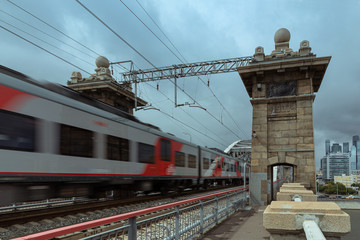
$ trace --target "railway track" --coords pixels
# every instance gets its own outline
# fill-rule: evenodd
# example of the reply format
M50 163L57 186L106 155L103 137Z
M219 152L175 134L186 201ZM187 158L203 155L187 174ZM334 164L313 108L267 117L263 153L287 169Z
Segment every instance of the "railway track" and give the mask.
M0 214L0 239L9 239L51 229L102 218L142 209L170 203L221 190L229 187L222 187L216 189L184 192L181 194L157 195L137 197L129 199L119 200L111 200L91 202L81 202L66 206L60 206L42 209L25 209L14 212ZM90 230L90 232L102 231L114 228L122 224L123 223L116 223L101 228L101 229ZM61 239L78 239L76 238L58 238Z

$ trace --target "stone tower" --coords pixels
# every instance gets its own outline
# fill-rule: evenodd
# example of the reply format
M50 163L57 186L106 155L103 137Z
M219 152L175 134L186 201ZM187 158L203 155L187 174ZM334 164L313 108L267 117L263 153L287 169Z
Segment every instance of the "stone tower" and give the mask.
M253 108L252 137L251 168L250 190L252 203L260 205L269 204L276 194L273 184L273 171L273 167L283 167L283 176L286 180L305 183L308 188L314 190L315 184L315 168L313 122L312 104L315 98L315 93L319 88L331 57L317 57L312 52L308 41L302 41L298 52L289 49L290 33L287 29L281 28L274 34L275 48L270 55L265 55L263 47L256 47L253 62L247 66L239 67L238 71L250 97Z
M108 59L100 55L96 60L96 65L95 74L93 74L87 78L82 78L81 73L79 72L73 72L71 77L71 81L68 81L68 87L96 99L106 103L112 106L133 115L133 110L135 107L135 97L136 97L136 102L137 107L141 107L146 106L147 102L140 98L136 96L133 92L130 84L120 84L112 77L111 72L109 68L110 64Z

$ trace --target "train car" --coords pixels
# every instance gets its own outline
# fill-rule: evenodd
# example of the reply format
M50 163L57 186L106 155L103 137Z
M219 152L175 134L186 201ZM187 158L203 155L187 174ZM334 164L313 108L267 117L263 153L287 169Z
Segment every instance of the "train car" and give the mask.
M221 172L216 167L211 174L207 174L208 169L202 169L201 155L212 159L214 152L183 140L140 122L133 116L60 85L39 83L22 74L2 66L0 66L0 193L2 197L0 204L56 197L91 196L101 197L110 192L116 196L124 196L138 191L142 192L180 190L190 187L197 187L205 182L212 183L211 178L222 179L233 179L240 176L236 166L236 161L224 156L215 156L216 161L222 162ZM209 163L209 168L214 163ZM226 178L220 177L226 174Z
M201 152L201 156L202 168L200 184L201 184L206 188L213 185L239 185L243 183L242 172L243 166L243 162L239 159L231 157L226 154L222 152L215 151L207 148L199 147Z

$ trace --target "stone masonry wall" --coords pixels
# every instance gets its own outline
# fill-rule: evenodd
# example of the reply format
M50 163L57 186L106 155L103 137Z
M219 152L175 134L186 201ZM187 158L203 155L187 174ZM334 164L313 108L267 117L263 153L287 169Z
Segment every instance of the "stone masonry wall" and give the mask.
M294 166L294 178L296 182L306 182L312 188L314 188L314 173L315 169L313 127L312 106L315 96L312 92L309 78L304 80L304 73L289 73L282 77L282 81L297 80L297 92L295 96L290 96L271 98L265 98L266 84L260 91L253 86L253 96L260 98L251 100L253 107L253 121L252 130L255 135L252 139L252 154L251 169L252 173L267 173L267 179L260 179L261 193L261 200L265 203L271 201L269 197L269 188L268 184L271 180L271 166L278 164L289 164ZM275 77L269 74L262 77L262 81L272 81Z

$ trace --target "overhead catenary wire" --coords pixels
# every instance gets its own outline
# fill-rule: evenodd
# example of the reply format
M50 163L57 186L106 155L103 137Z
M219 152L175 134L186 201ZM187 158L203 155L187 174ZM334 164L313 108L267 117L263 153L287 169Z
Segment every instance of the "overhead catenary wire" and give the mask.
M91 49L75 39L70 36L62 31L55 27L38 17L32 13L28 11L20 6L14 3L10 0L7 0L7 1L23 11L40 21L51 28L63 35L75 42L81 46L85 48L98 56L100 56L100 54ZM91 57L93 56L87 55Z
M136 0L139 5L147 15L162 33L168 40L170 43L179 54L184 60L184 61L177 56L177 54L172 51L146 24L121 0L120 0L123 5L144 25L167 49L179 60L183 63L187 63L188 61L187 60L180 52L175 46L165 33L156 22L145 9L139 2L140 1ZM200 77L198 77L205 86L210 90L212 94L225 112L226 112L235 124L240 131L246 136L248 136L248 135L238 124L227 109L221 102L214 92L206 82Z
M11 31L8 31L15 35L32 44L36 46L61 60L66 62L71 65L89 74L91 74L81 68L80 68L66 60L58 56L30 41ZM5 23L10 25L18 30L30 35L31 36L39 40L48 44L53 47L55 47L55 46L41 39L37 38L37 37L18 28L6 22ZM190 126L190 128L194 130L216 142L224 146L226 146L207 135L197 130ZM186 112L185 110L181 109L182 111L191 117L196 121L199 123L201 123L200 122L196 120L193 116ZM27 24L28 26L32 27L41 32L49 36L48 34L47 34L39 29L36 28ZM22 22L26 24L25 22L21 20L16 18L17 17L11 16ZM61 49L57 48L58 49L63 51L69 54L71 54ZM180 121L179 121L181 124L186 125L188 124L186 124ZM164 96L165 96L170 100L165 94L161 92ZM163 114L168 115L170 115L164 112L162 112ZM38 17L34 16L35 18L39 19ZM205 127L209 132L210 130ZM90 49L86 47L88 50L92 50ZM26 10L22 9L23 10L27 12ZM178 120L176 119L172 117L173 119ZM6 30L9 30L7 29L3 28ZM50 36L50 37L55 38L51 36ZM57 40L59 39L54 38ZM88 56L92 57L89 55L88 55Z
M187 124L180 120L176 118L175 118L169 114L164 112L160 110L159 110L160 112L169 117L179 122L185 126L186 126L191 129L199 133L200 134L205 136L218 143L222 145L223 146L228 147L222 143L219 142L215 139L201 132L188 124Z
M89 72L74 64L59 56L44 48L29 40L12 31L1 25L0 24L0 28L1 28L16 36L29 43L44 51L57 58L65 62L82 71L90 75L92 74Z
M129 43L123 38L115 31L103 21L94 13L78 0L74 0L99 21L107 28L113 33L128 46L133 50L154 68L158 69L153 63L144 56L136 49ZM223 123L218 119L211 113L209 111L205 110L209 115L215 119L230 132L238 138L241 139L238 135ZM184 89L183 89L177 85L176 85L174 81L170 80L170 81L182 91L191 99L203 109L206 109L200 105L196 100L187 93L186 93Z
M174 120L195 131L208 138L221 145L225 147L227 147L227 146L215 139L197 129L189 125L169 114L161 110L159 106L156 105L158 104L152 104L153 107L156 107L156 111L157 110L163 114L168 117L172 120ZM181 110L195 121L197 122L203 127L207 130L215 135L217 135L214 133L203 125L203 124L196 119L190 114L188 113L184 110L180 108ZM148 85L161 93L166 99L160 102L167 101L171 101L174 103L168 96L161 91L156 89L157 88L148 83L145 83ZM218 138L219 138L222 140L219 136ZM225 142L224 139L223 141Z
M6 0L13 5L31 16L36 19L53 29L60 33L69 39L73 41L91 52L98 56L102 56L100 54L83 44L67 34L57 28L53 26L34 14L9 0ZM40 32L46 35L47 36L52 38L58 41L71 48L76 50L85 55L94 59L97 57L92 56L89 54L57 38L26 22L3 10L0 9L0 11L7 15ZM64 50L57 47L56 48L58 49L72 55L72 56L88 63L90 62L88 62L78 57L77 57L70 53ZM42 40L32 35L32 37L44 42L44 40ZM47 42L46 43L48 44L54 47L54 46ZM118 67L120 66L115 65Z
M50 45L51 46L63 51L73 56L73 57L77 57L72 54L67 52L66 51L59 48L31 34L18 28L15 26L4 21L0 20L1 21L17 29L18 30L23 32L45 43ZM187 124L182 122L177 119L174 118L170 115L162 111L161 111L164 115L172 117L172 119L176 120L177 121L186 126ZM190 126L187 126L193 129L203 135L215 141L217 141L216 140L205 134L197 130ZM183 110L185 113L192 117L192 116ZM169 99L166 95L161 92L161 93ZM127 72L129 70L123 67ZM46 50L42 48L40 48L43 50ZM64 61L61 57L60 59ZM66 61L65 59L65 61L68 63L70 63ZM27 39L22 38L25 40ZM220 142L217 143L221 144ZM18 20L20 20L19 18ZM28 23L27 25L29 25ZM89 64L91 64L90 62Z
M140 3L138 0L135 1L138 3L138 4L143 10L146 14L152 21L162 33L165 37L170 43L173 47L185 61L186 62L187 62L185 58L173 43L171 40L160 27L156 22L146 10Z
M0 21L26 34L42 42L47 44L52 47L64 52L69 55L82 61L90 65L94 65L89 62L73 54L58 47L46 41L39 38L34 35L23 30L7 22L0 19Z
M11 17L15 19L32 28L42 33L47 36L56 40L69 47L86 55L92 58L94 57L77 48L72 46L69 44L63 41L62 40L55 37L40 29L20 19L9 13L5 11L0 9L0 12L2 12Z
M203 127L208 131L215 135L215 136L218 135L203 125L200 121L195 118L190 114L183 109L181 108L180 107L181 111L182 111L191 118ZM201 132L198 130L195 131L198 132L202 134L202 135L207 137L220 144L226 147L228 147L227 146L220 142L212 138L206 134ZM170 101L173 103L174 103L174 101L167 97L162 91L158 90L156 91L158 91ZM148 83L145 84L147 84L156 90L156 87L155 87ZM217 136L219 139L225 142L221 137ZM195 128L190 128L193 129Z
M157 108L157 110L166 116L180 123L189 128L206 137L221 145L225 147L227 147L224 143L220 142L214 138L208 135L193 127L186 123L185 123L177 118L176 118L168 113L165 112L161 110L158 106L154 104L153 106ZM188 113L185 110L181 109L181 110L196 121L198 122L198 120L196 120ZM211 131L204 126L199 122L200 126L201 125L207 130L211 132L216 135L216 134ZM163 96L164 96L168 99L167 100L173 101L172 100L168 98L165 94L161 92ZM155 88L155 89L157 88L148 83L145 84L147 84L153 88ZM222 139L219 137L218 137L218 138ZM224 139L223 141L225 142Z
M0 27L18 37L22 39L48 53L73 66L89 74L90 76L90 73L83 69L73 64L59 56L38 45L8 29L0 25ZM52 44L45 41L25 31L24 31L17 27L11 24L4 21L0 20L1 21L16 29L33 37L49 45L65 52L75 57L77 57L72 54L67 52L66 51L59 48L58 48ZM194 128L183 122L160 110L161 113L175 120L201 134L215 141L217 141L216 140L210 137ZM16 19L24 23L26 23L19 19ZM34 29L36 29L42 32L42 31L36 28ZM83 60L84 61L85 60L81 59L79 60ZM90 64L92 63L86 62ZM27 10L22 9L25 11ZM30 26L29 24L26 25ZM125 70L127 70L126 67Z
M129 47L133 50L147 62L152 66L155 68L158 68L150 61L137 50L123 38L110 27L95 14L83 4L78 0L74 0L79 4L92 15L99 21L114 34L121 40Z
M119 1L135 16L149 31L164 45L176 58L177 58L182 62L183 62L167 45L149 28L133 11L121 0Z
M205 125L198 120L192 115L187 112L182 108L179 109L183 112L196 122L205 129L224 142L226 142L225 140L220 137L215 133L211 130L206 127ZM167 95L160 90L157 89L157 88L146 82L145 82L147 85L153 88L163 95L167 100L173 103L174 103L174 101L170 99ZM202 135L207 137L216 142L226 147L228 147L227 146L220 142L210 137L206 134L205 133L201 133ZM124 67L126 71L127 70L128 71L129 70ZM134 66L138 68L136 64ZM199 130L196 131L199 132Z

